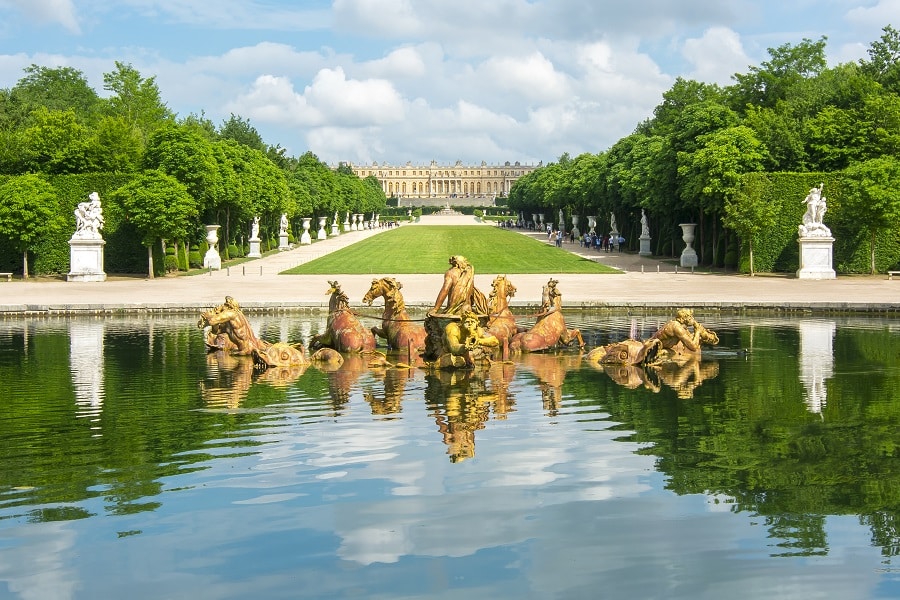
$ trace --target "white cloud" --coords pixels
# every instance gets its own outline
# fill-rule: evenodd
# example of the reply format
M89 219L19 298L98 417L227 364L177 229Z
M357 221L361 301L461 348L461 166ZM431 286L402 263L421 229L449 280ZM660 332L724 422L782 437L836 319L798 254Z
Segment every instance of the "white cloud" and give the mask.
M57 23L72 33L79 34L81 31L72 0L0 0L0 6L10 6L19 9L29 18L42 23Z
M880 30L884 25L891 24L896 27L900 26L900 0L879 0L870 6L858 6L849 10L846 14L847 21L859 25L871 27L876 27Z
M310 105L316 106L329 121L338 122L345 126L354 125L384 124L400 121L404 115L404 104L403 100L389 81L380 79L358 80L347 79L342 68L324 69L318 73L310 86L303 93Z
M684 77L707 83L716 83L722 85L727 85L731 83L731 76L736 73L745 73L749 65L753 62L746 54L738 34L729 28L721 27L713 27L706 30L700 38L687 39L683 44L682 53L692 68Z
M565 75L557 72L554 65L538 51L523 57L504 56L487 60L477 68L486 90L493 86L505 92L512 92L524 100L539 101L547 101L558 100L571 94Z

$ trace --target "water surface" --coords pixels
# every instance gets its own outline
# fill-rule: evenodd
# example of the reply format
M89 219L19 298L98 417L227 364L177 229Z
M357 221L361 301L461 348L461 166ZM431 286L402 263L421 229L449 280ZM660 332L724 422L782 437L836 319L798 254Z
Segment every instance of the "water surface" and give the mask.
M890 598L900 596L897 572L900 426L900 322L888 319L834 318L801 319L701 317L720 336L721 346L687 369L601 371L572 354L530 354L484 373L431 375L420 370L370 369L357 360L330 374L313 367L257 375L246 360L206 355L195 319L153 317L4 320L0 328L0 597L19 598L542 598ZM655 331L664 317L608 317L573 312L566 321L582 330L589 347ZM252 316L257 333L269 341L305 341L324 326L324 316Z

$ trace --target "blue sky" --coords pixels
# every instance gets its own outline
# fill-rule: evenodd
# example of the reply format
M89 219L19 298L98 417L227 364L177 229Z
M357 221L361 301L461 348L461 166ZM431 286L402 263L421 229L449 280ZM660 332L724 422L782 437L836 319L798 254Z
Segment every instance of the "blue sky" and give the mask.
M828 36L827 57L831 64L859 60L888 24L900 29L900 0L306 0L0 0L0 88L13 87L30 64L79 68L102 96L102 73L113 71L116 60L131 64L145 77L155 77L165 103L181 117L202 112L218 125L233 113L251 121L269 144L280 144L293 156L310 150L326 162L410 164L447 163L481 164L554 162L562 153L602 152L648 117L677 76L728 85L733 74L768 59L767 48Z

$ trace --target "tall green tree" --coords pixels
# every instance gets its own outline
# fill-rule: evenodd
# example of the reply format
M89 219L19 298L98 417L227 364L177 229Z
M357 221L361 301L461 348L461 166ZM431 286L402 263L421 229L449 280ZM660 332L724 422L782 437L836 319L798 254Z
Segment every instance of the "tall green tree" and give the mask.
M163 101L154 77L145 78L131 65L116 61L115 70L103 75L104 89L112 94L106 101L107 114L121 117L130 125L140 131L145 142L149 139L154 132L163 126L174 123L174 115Z
M783 100L788 96L792 88L806 78L814 77L826 69L827 64L825 53L827 37L823 36L815 42L805 37L801 43L795 45L787 44L768 49L770 59L759 66L751 66L747 74L736 74L732 77L736 80L735 88L732 93L736 101L736 106L752 105L774 107L778 101Z
M860 61L863 71L871 76L887 90L900 94L900 31L888 24L883 30L883 34L879 40L871 44L868 50L869 59Z
M854 216L855 221L862 227L868 230L870 237L870 274L876 274L876 240L879 233L894 230L900 225L900 195L897 184L900 180L900 160L893 157L882 157L858 163L845 170L845 186L844 209Z
M33 64L24 69L26 75L9 91L9 104L6 112L20 126L33 111L42 108L52 111L65 111L72 110L81 122L89 124L100 114L101 100L94 89L90 87L82 71L69 67L50 68Z
M199 204L200 211L214 210L223 199L224 193L221 171L213 149L213 143L205 138L193 127L172 124L158 129L150 139L144 155L143 168L151 170L158 169L174 177L184 185Z
M23 278L28 279L28 253L38 241L58 230L61 226L58 214L58 198L56 189L39 174L27 174L20 176L12 177L0 187L0 236L8 240L14 248L23 253Z
M164 240L185 240L197 228L198 204L183 184L173 177L160 170L149 170L113 192L114 199L121 205L124 212L124 218L132 223L142 236L142 244L148 249L148 277L154 278L154 268L152 247Z

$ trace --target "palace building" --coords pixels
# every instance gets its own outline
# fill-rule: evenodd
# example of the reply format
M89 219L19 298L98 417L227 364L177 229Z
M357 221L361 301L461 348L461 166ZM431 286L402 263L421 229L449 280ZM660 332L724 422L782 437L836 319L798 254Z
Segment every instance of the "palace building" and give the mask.
M483 162L479 165L465 165L459 160L453 166L439 165L433 160L429 166L415 166L408 162L402 166L374 163L370 166L347 164L359 178L374 176L380 181L386 196L411 199L446 198L491 198L508 195L513 183L521 177L530 173L541 166L541 164L524 166L517 162L513 163L507 162L503 165L489 165Z

